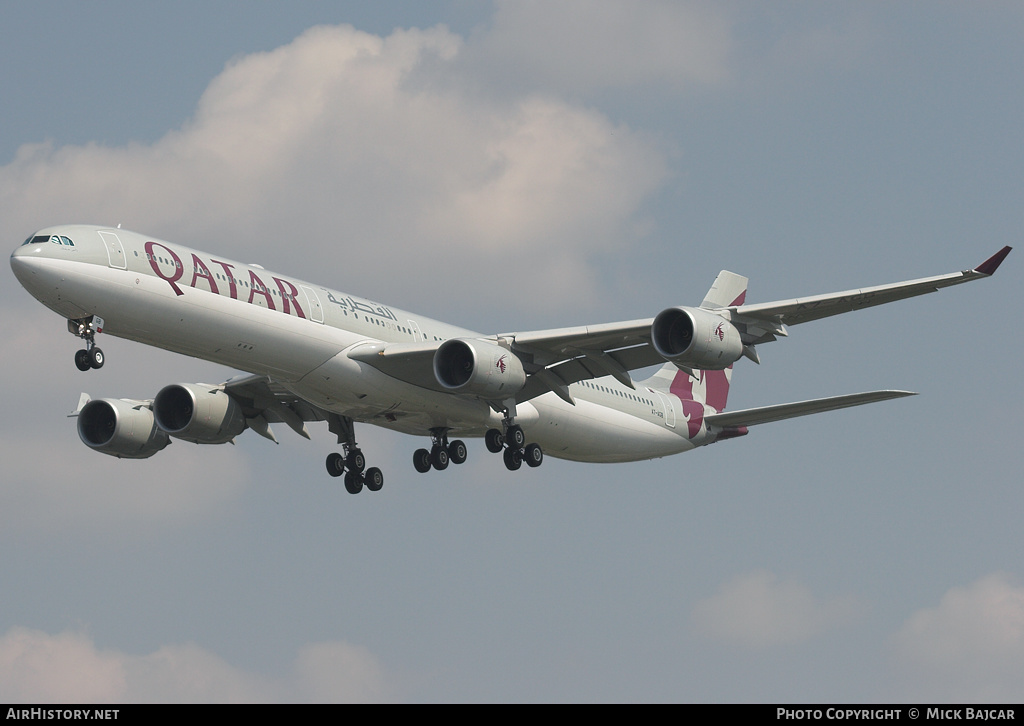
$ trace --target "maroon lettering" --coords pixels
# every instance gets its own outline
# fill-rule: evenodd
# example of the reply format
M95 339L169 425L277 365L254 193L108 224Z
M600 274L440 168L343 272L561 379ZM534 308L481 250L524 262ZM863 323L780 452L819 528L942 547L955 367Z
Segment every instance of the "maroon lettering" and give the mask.
M213 263L218 264L224 269L225 275L229 283L230 297L233 299L237 299L237 288L235 279L232 274L233 266L225 262L216 260L212 260Z
M220 294L213 275L202 260L198 256L193 253L192 258L194 268L194 272L190 287L196 288L197 279L202 278L207 280L210 287L210 291L216 294Z
M251 270L249 271L250 279L250 293L248 302L252 305L255 295L262 295L265 299L270 310L276 310L272 300L270 290L265 286L260 278Z
M174 251L162 244L148 240L145 244L145 248L151 267L156 275L170 284L177 296L185 294L177 284L177 281L181 279L184 271L180 260ZM153 249L158 246L165 250L172 259L175 269L173 275L169 277L164 275L161 269L156 255Z
M277 285L283 301L282 310L285 314L290 314L290 305L289 300L293 303L298 317L302 318L306 318L298 302L298 291L292 283L273 276L273 279Z

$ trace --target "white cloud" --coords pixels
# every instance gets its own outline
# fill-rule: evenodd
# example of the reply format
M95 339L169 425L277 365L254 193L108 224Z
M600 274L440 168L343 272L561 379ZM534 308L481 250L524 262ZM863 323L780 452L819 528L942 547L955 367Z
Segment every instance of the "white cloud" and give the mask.
M968 586L951 588L941 599L936 607L919 610L909 617L894 638L894 661L902 697L930 700L967 702L1020 700L1024 695L1024 587L1016 584L1005 573L995 573L982 578Z
M110 703L120 700L126 688L126 676L122 663L116 655L97 651L89 639L81 634L65 633L54 636L22 628L14 628L0 640L0 698L10 702L51 702Z
M861 609L855 601L847 597L823 599L815 596L808 587L792 580L780 581L775 574L763 569L738 576L722 586L716 594L697 603L692 612L692 627L702 636L746 647L763 647L804 641L835 627L845 625L855 618Z
M314 702L365 702L381 700L386 695L385 672L374 655L364 648L337 641L310 644L301 649L288 674L278 679L242 670L195 644L165 646L148 655L134 656L115 650L98 649L88 635L70 631L55 635L24 628L14 628L0 639L0 700L11 702L62 703L134 703L145 702L224 703L293 701Z
M564 310L583 309L597 296L595 257L634 242L644 233L643 203L669 174L660 145L591 109L549 97L526 94L501 100L460 85L458 63L464 40L445 29L397 30L385 38L341 26L311 28L286 46L237 58L208 85L190 122L151 144L56 146L48 142L22 145L12 162L0 168L0 233L18 241L38 227L63 222L114 223L227 255L469 324L457 316L512 306L507 313L482 315L496 329L521 325L521 313L560 303ZM70 361L77 344L63 330L63 322L38 307L23 315L27 296L12 284L0 292L7 314L0 329L13 344L2 349L9 405L22 415L5 418L0 454L6 460L0 520L10 530L164 524L208 512L237 495L251 474L242 456L231 446L201 448L178 442L158 454L160 465L101 457L82 447L66 414L76 404L79 385L95 396L151 398L161 386L180 376L183 358L134 350L128 365L111 340L104 375L78 377ZM52 379L32 377L55 366L69 377Z
M528 93L500 99L460 82L459 60L463 39L442 28L396 31L384 38L342 26L313 28L280 49L240 57L210 83L191 122L150 145L57 147L48 143L25 144L0 172L0 218L9 238L19 239L41 225L75 221L116 224L268 265L277 263L295 274L367 294L371 286L430 295L432 301L465 309L465 301L492 299L495 279L528 281L518 292L519 305L537 310L554 303L586 306L596 293L595 256L634 244L646 228L641 206L668 176L666 153L658 143L580 105Z

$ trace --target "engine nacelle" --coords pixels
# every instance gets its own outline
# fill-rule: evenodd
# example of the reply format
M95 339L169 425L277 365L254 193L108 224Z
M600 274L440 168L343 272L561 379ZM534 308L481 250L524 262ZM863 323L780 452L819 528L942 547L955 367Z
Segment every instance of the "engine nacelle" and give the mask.
M692 368L719 370L727 368L742 356L743 346L739 332L731 323L720 316L698 308L677 307L664 310L655 317L651 331L653 344L658 353L667 360Z
M79 411L77 426L80 439L89 447L99 452L120 458L146 459L166 447L169 442L168 435L157 427L152 410L144 405L116 399L91 400Z
M434 355L433 365L435 376L439 383L449 390L475 395L486 400L499 400L512 397L522 389L526 381L526 374L518 357L507 349L489 342L471 339L451 339L441 344Z
M209 444L227 443L246 429L245 416L238 403L221 388L202 384L173 384L165 387L158 393L153 403L153 411L157 425L166 433L177 438L196 443Z

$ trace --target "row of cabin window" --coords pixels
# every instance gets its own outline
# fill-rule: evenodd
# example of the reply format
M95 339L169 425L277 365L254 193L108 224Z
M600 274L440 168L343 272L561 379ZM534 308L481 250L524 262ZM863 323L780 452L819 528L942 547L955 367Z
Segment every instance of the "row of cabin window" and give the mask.
M653 405L653 403L647 399L644 399L637 396L601 386L591 383L588 381L581 381L582 385L614 395L627 398L648 405Z

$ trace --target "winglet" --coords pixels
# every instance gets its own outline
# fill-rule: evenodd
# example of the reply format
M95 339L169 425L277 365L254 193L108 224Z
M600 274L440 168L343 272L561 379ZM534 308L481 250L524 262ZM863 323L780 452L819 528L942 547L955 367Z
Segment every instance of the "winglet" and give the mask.
M1012 249L1009 245L1005 247L977 267L975 271L985 275L992 275Z

